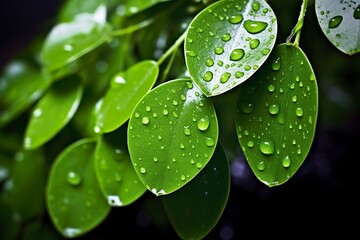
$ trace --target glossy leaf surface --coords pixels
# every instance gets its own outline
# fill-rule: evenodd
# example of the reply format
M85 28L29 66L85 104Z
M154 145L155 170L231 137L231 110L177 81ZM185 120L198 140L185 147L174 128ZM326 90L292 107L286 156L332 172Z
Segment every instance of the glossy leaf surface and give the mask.
M128 129L128 143L130 156L134 167L138 175L146 187L156 195L162 195L171 193L180 188L192 179L203 169L210 159L215 149L218 138L218 124L216 114L211 100L205 97L197 87L189 79L176 79L165 83L158 86L149 92L139 103L134 110L129 122Z
M89 139L81 139L68 146L55 160L50 171L48 182L46 197L47 205L50 216L53 223L56 228L64 237L69 238L77 237L86 233L93 229L104 220L110 211L110 207L100 189L96 176L94 168L94 153L96 145L95 140Z
M259 180L269 186L281 185L292 177L303 163L311 147L315 132L318 110L318 91L316 79L313 70L306 56L300 48L292 45L281 44L275 47L272 55L260 71L240 87L236 118L237 132L242 149L252 170Z
M49 85L49 81L38 71L25 62L23 61L15 61L10 63L6 66L5 70L0 80L0 127L3 126L18 116L25 110L33 103L40 98Z
M97 117L94 129L95 133L106 133L115 130L128 120L135 106L140 100L154 85L158 75L159 69L157 63L151 60L147 60L138 63L130 68L125 72L119 73L114 76L108 89L105 95L97 104L95 112Z
M74 76L71 76L61 81L55 82L46 94L42 97L33 110L25 133L24 146L27 149L34 149L44 144L58 133L71 119L75 113L80 103L83 91L83 87L78 77Z
M264 63L275 44L277 32L277 20L275 15L270 6L263 0L256 1L250 0L243 1L227 0L223 0L214 3L199 13L192 21L189 27L185 43L185 54L187 67L192 78L206 96L213 96L223 93L233 88L243 82L256 72L259 67Z
M126 142L126 133L115 131L115 132L101 136L98 141L96 150L95 169L100 186L103 193L110 206L125 206L130 204L142 196L146 189L140 180L133 167L128 152Z
M111 28L109 24L103 20L106 18L106 10L104 6L100 6L94 14L86 14L79 17L73 21L59 24L54 27L45 40L41 53L41 60L44 68L49 72L56 70L76 60L87 53L91 51L109 39L109 35Z
M230 191L230 177L229 164L225 153L221 145L218 144L213 156L209 162L201 172L189 183L177 191L171 194L162 197L165 210L173 227L181 239L203 239L212 229L216 225L222 214L227 202Z
M98 17L100 17L102 21L106 20L106 14L102 11L106 11L106 5L105 7L106 0L94 0L90 1L76 0L69 0L65 2L64 3L59 13L59 22L67 22L72 21L77 18L86 16L88 14L93 14L97 13ZM101 9L100 11L98 10Z
M320 26L323 32L330 42L337 48L341 51L349 55L353 55L360 52L360 1L336 1L320 0L316 0L315 5L316 15Z
M140 0L125 0L125 4L121 5L119 12L120 15L125 15L129 16L135 14L148 8L158 3L162 2L171 1L169 0L146 0L148 1Z

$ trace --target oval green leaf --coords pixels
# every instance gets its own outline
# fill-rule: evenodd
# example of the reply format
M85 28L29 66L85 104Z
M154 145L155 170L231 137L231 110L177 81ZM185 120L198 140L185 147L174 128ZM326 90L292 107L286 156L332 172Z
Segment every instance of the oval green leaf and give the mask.
M185 57L189 73L192 78L206 96L214 96L225 92L235 87L253 75L268 57L274 46L277 34L277 19L271 7L263 0L254 1L252 0L241 1L231 0L223 0L215 3L209 6L199 13L192 21L189 27L185 41Z
M134 65L125 72L117 74L113 77L109 87L104 97L97 103L95 111L96 113L96 124L94 128L95 133L107 133L116 129L128 120L135 106L140 100L154 85L158 76L159 69L156 62L151 60L145 60Z
M30 65L23 61L13 61L7 65L4 72L2 77L0 79L0 127L4 126L22 113L32 104L41 97L44 91L46 90L50 83L40 72L30 66Z
M270 187L280 185L289 180L298 170L307 156L312 144L315 132L318 112L318 88L313 70L306 56L300 48L292 45L281 44L275 47L268 61L250 80L240 86L239 96L237 105L236 122L238 138L245 156L252 170L259 180Z
M360 51L360 5L359 1L336 1L320 0L316 0L315 3L316 16L318 20L320 26L323 32L328 39L336 48L345 53L349 55L354 55Z
M128 152L126 142L126 132L121 132L116 131L99 137L96 150L95 167L96 174L102 191L105 197L108 201L109 205L118 207L129 205L140 197L145 193L146 189L140 180L133 167Z
M96 143L94 139L81 139L65 148L56 159L50 170L46 195L47 208L52 222L57 230L66 238L73 238L84 234L90 231L100 224L106 217L111 209L100 189L96 176L94 168L94 154Z
M32 113L25 133L24 146L27 149L33 149L43 145L57 134L71 119L75 113L80 103L81 97L82 97L83 87L79 78L75 76L71 76L54 83L52 87L48 91L40 100L36 105Z
M192 180L186 185L177 191L171 194L162 197L165 210L173 227L178 235L183 239L203 239L212 230L219 220L227 203L228 198L230 191L230 177L229 164L225 153L221 145L219 143L212 158L202 171ZM192 199L188 199L190 195Z
M158 86L145 95L135 108L128 125L128 144L130 156L134 167L138 175L145 186L156 195L162 195L171 193L183 186L197 175L209 161L215 149L218 138L218 124L215 110L212 101L204 96L198 88L188 79L176 79L165 83Z
M104 21L102 16L98 17L95 13L94 15L89 14L78 18L72 22L62 23L59 24L54 27L46 38L41 51L41 59L44 69L49 72L55 71L76 60L87 53L91 51L109 39L109 35L111 31L110 25Z

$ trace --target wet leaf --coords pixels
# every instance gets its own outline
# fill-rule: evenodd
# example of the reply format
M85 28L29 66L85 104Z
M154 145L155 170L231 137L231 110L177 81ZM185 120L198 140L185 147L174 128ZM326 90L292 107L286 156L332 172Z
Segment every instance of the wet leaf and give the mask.
M240 86L239 98L237 105L236 124L239 141L246 158L252 170L260 181L269 186L281 185L290 179L300 167L309 153L314 137L318 112L318 89L316 79L310 63L302 50L297 46L282 44L275 47L271 56L261 70L245 83Z
M121 7L118 14L120 15L124 15L128 16L133 15L161 2L171 1L169 0L146 0L148 1L140 0L125 0L125 3L124 3L120 5Z
M41 59L43 67L46 71L51 72L63 67L68 64L73 62L102 44L109 39L109 35L111 31L111 26L103 20L106 18L106 11L104 10L104 6L100 6L94 14L86 14L81 16L70 22L62 23L55 25L46 38L41 51Z
M128 129L128 144L130 156L134 167L138 175L146 187L156 195L162 195L171 193L183 186L197 175L206 165L210 159L215 149L218 138L218 124L214 107L210 99L206 98L196 86L188 79L176 79L157 86L148 93L138 104L134 110L129 122Z
M354 55L360 51L360 1L335 1L319 0L315 0L315 4L316 16L318 20L320 26L323 32L328 39L336 48L345 53L349 55Z
M203 239L213 228L218 222L225 208L230 192L230 177L229 164L223 148L220 144L218 144L213 156L209 162L201 172L192 180L186 185L177 191L171 194L162 197L165 210L173 227L181 239ZM191 201L189 198L191 195Z
M96 176L94 168L94 154L96 143L94 139L81 139L65 148L56 159L50 170L46 195L47 208L52 222L57 230L66 238L72 238L80 236L90 231L99 225L106 217L110 211L110 207L107 202L100 189Z
M159 69L157 63L151 60L147 60L140 62L130 68L125 72L119 73L114 76L104 97L97 103L95 112L97 117L94 129L95 133L106 133L115 130L128 120L134 108L139 101L154 85L158 75Z
M71 119L75 113L79 105L82 96L83 88L79 78L75 76L70 76L63 80L54 83L47 93L42 97L33 110L25 132L24 145L25 149L33 149L43 145L57 134Z
M127 148L126 141L126 131L124 132L122 127L121 131L116 131L101 136L98 141L96 150L95 169L100 186L103 193L110 206L125 206L130 204L139 198L145 193L146 189L142 182L141 182L132 165Z
M14 61L9 63L6 67L2 77L0 79L0 127L4 126L17 117L36 101L40 98L49 85L50 83L41 73L41 72L23 61Z
M97 16L101 18L101 22L106 20L106 7L105 2L106 4L106 0L94 0L90 1L76 0L69 0L65 2L64 3L60 11L59 12L59 22L67 22L72 21L77 18L84 17L84 15L93 14L91 15L97 14Z
M239 1L231 0L222 0L214 3L203 10L193 19L189 27L185 43L185 56L189 74L205 95L210 96L221 94L235 87L253 75L266 59L274 46L277 34L277 19L271 7L263 0L254 1L254 0Z

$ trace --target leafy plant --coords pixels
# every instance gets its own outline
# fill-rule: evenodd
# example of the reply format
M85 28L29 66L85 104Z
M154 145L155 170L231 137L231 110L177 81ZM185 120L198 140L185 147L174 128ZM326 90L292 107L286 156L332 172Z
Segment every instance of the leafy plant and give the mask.
M103 222L114 208L123 208L134 203L149 192L160 203L173 228L181 239L204 239L218 222L227 203L230 192L230 165L235 151L227 139L221 138L231 131L239 138L235 145L240 147L253 173L260 182L270 187L280 186L291 179L301 167L311 148L316 130L319 104L316 74L300 44L300 38L308 5L315 8L318 22L326 37L339 51L350 56L360 51L358 30L353 32L353 26L359 24L360 5L358 1L345 1L331 2L323 0L303 1L297 23L291 31L279 28L277 14L266 0L176 1L164 0L142 1L96 0L92 1L70 0L62 5L56 22L37 48L30 49L30 54L10 62L4 70L0 84L0 125L1 131L0 154L0 178L2 185L1 205L5 212L4 217L15 213L17 221L9 223L4 239L14 239L31 218L41 221L41 216L46 212L55 228L64 238L76 238L92 231ZM217 120L223 107L232 118L230 126ZM278 31L289 31L289 37L283 40L278 38ZM225 108L229 101L236 103L234 109ZM30 202L25 196L33 195ZM19 127L13 132L14 125Z

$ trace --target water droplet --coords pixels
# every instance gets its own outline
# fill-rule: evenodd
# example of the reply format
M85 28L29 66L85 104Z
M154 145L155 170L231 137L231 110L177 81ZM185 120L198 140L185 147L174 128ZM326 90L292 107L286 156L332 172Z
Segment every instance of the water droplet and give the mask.
M214 49L214 53L219 55L223 53L224 51L223 47L217 47Z
M150 106L146 106L145 110L148 112L151 111L151 107Z
M273 62L271 66L274 71L276 71L280 70L281 66L281 58L280 57L278 58Z
M252 102L243 102L241 105L241 109L244 113L248 114L252 112L254 108L254 106Z
M181 150L182 149L186 148L185 147L185 146L182 142L180 145Z
M254 49L258 47L260 43L261 42L257 39L252 39L249 44L251 49Z
M329 22L328 27L330 28L334 28L338 27L341 23L343 19L343 17L339 15L337 16L336 16L330 19Z
M251 66L249 65L247 65L243 68L247 71L251 70Z
M251 148L254 146L254 142L252 141L248 141L247 145L250 149Z
M178 105L178 102L175 100L173 100L172 103L175 107L176 106Z
M287 168L288 167L290 166L291 162L290 156L288 154L287 156L283 158L282 163L283 167Z
M258 163L257 166L258 170L263 171L265 168L265 163L262 161Z
M210 71L208 71L204 74L203 79L204 81L208 82L212 80L213 78L213 73Z
M40 108L38 108L33 111L33 116L36 117L36 118L41 116L42 114L42 109Z
M275 90L275 85L271 84L268 86L268 91L270 92L274 92Z
M145 174L147 170L145 169L147 168L141 167L140 169L140 173Z
M269 25L265 22L249 20L247 20L244 22L244 26L247 31L252 34L256 34L261 32Z
M230 60L234 61L238 61L243 58L245 53L243 49L235 49L231 52L230 56Z
M260 151L264 154L269 155L274 153L274 150L275 148L273 140L265 140L261 141L259 145Z
M191 135L191 129L190 131L189 126L184 126L184 134L188 136Z
M255 2L257 1L253 2L251 6L252 6L252 10L257 11L260 9L260 5L259 2Z
M198 55L193 51L188 51L186 52L187 56L194 57Z
M150 121L148 117L143 117L142 119L142 123L145 125L147 125L149 122Z
M227 72L226 72L222 74L220 78L220 82L222 83L226 83L229 79L231 76L231 74Z
M186 84L188 89L192 89L193 87L193 83L190 81L186 82ZM211 60L212 60L212 59L211 58Z
M268 48L263 49L261 52L262 52L262 56L263 54L264 56L268 54L270 51L270 49Z
M181 175L180 179L183 181L187 180L186 179L185 175Z
M240 78L244 76L244 73L239 71L238 70L235 74L236 79L237 78Z
M63 50L69 52L73 51L73 46L70 44L66 44L63 46Z
M297 95L293 95L295 96L292 96L292 101L295 102L297 101Z
M243 20L243 16L240 14L238 15L234 15L229 18L229 22L233 24L237 24L241 22Z
M201 163L196 163L196 167L199 169L203 167L203 164Z
M198 121L197 125L198 129L202 131L203 131L207 130L210 124L210 120L208 116L202 118Z
M353 16L355 19L360 19L360 4L359 4L354 11Z
M187 42L190 43L194 42L193 41L193 39L191 38L187 38Z
M225 33L221 38L224 42L226 42L230 40L231 39L231 35L229 33Z
M278 104L271 104L268 109L269 109L269 113L273 115L274 115L278 114L280 107Z
M314 81L315 80L315 76L316 75L312 74L310 76L310 81Z
M205 140L206 145L210 147L215 145L215 142L213 138L210 138L206 137Z
M116 182L121 182L122 180L122 178L120 174L119 173L115 173L115 176L114 177Z
M297 116L299 117L303 116L303 109L300 107L298 107L298 109L297 107L295 111Z
M214 62L212 58L208 58L206 61L206 66L210 67L214 65Z
M68 171L67 178L66 176L67 180L67 181L70 185L77 186L80 184L82 179L81 178L80 174L76 172L70 171L69 173Z

